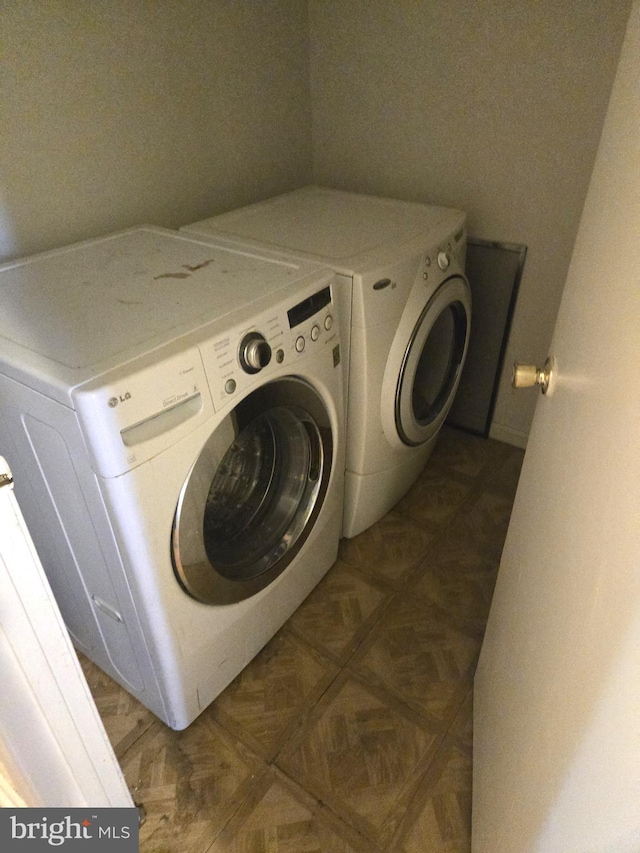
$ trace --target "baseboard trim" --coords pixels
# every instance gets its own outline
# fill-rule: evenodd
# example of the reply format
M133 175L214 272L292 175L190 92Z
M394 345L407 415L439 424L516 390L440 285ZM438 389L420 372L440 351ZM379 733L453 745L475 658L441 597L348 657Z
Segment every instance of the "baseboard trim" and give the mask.
M526 448L528 438L528 434L523 432L501 424L494 422L490 426L489 437L517 447L522 449Z

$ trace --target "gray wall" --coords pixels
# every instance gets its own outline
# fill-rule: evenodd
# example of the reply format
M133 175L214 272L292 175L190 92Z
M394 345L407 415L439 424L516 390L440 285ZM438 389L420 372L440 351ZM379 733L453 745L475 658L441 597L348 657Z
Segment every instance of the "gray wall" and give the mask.
M311 72L315 182L338 187L467 209L470 234L478 237L526 244L529 248L503 379L496 407L492 435L521 444L525 443L537 394L509 389L511 362L516 359L543 363L547 352L594 159L630 6L625 0L381 0L310 0Z
M0 147L3 172L0 200L0 256L4 258L27 254L143 222L173 227L304 184L311 176L311 155L307 4L296 0L14 0L1 5L0 34L2 41L0 100Z
M8 259L144 222L175 227L312 181L328 185L465 208L474 236L528 244L529 250L508 358L544 362L584 199L628 13L629 0L308 0L223 0L18 0L3 4L0 16L0 155L4 171L0 194L0 258ZM525 443L536 397L531 392L512 392L505 376L495 414L494 435L519 444Z

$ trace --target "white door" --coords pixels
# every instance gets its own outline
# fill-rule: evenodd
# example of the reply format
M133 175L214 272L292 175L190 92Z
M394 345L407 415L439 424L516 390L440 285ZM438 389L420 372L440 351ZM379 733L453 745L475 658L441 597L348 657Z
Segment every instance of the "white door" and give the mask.
M0 806L93 807L134 807L133 801L91 695L58 608L28 532L11 486L1 484L10 478L10 470L4 459L0 459Z
M640 0L635 0L550 352L556 360L556 374L548 395L539 397L476 678L474 728L473 852L483 853L639 853L640 844L640 429Z

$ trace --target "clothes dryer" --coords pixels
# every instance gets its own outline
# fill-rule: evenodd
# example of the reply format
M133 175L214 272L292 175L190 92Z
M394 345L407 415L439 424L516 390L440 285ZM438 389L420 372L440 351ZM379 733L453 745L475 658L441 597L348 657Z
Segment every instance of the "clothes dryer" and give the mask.
M337 272L343 319L349 318L349 359L345 361L347 393L347 458L344 535L351 538L369 527L397 503L423 470L454 397L466 355L471 322L471 294L464 272L466 244L465 215L462 211L316 187L305 188L183 227L182 232L232 240L238 245L277 249L292 257L325 263Z
M184 728L207 706L280 627L335 561L342 520L344 484L344 420L340 338L333 272L315 265L234 250L158 228L140 228L0 266L3 326L0 338L0 408L3 426L1 449L14 473L18 498L75 645L174 729Z

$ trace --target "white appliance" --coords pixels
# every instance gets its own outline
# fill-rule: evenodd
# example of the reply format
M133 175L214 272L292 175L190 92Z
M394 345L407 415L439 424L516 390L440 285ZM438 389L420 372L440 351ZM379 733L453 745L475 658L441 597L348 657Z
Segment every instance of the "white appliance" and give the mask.
M144 227L0 266L3 323L0 339L0 424L3 454L12 464L18 498L75 645L174 729L184 728L213 700L285 621L335 561L342 521L345 443L342 368L334 273L319 266L223 248L163 229Z
M338 275L342 319L350 317L350 350L345 381L348 393L347 424L347 458L344 535L352 538L378 520L404 495L423 470L454 397L467 350L471 318L471 295L464 273L466 242L465 215L460 211L316 187L305 188L184 227L181 231L236 241L255 247L276 248L299 260L313 260L330 266ZM343 342L347 333L343 322Z

